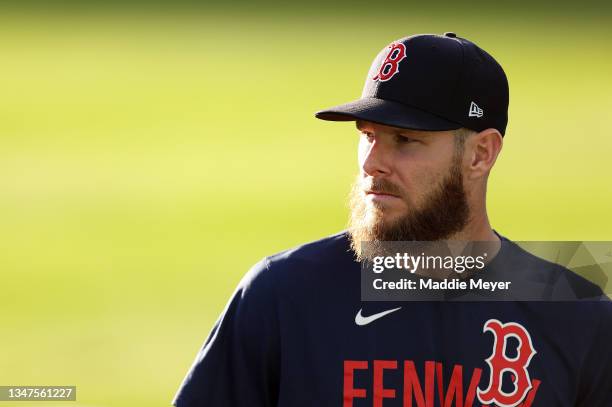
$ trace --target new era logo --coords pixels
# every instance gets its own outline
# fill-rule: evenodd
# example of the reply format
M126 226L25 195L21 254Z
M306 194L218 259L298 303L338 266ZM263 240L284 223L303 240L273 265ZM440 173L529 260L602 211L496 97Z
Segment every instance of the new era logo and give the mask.
M472 102L471 103L469 111L469 117L474 117L481 118L483 115L483 111L476 103Z

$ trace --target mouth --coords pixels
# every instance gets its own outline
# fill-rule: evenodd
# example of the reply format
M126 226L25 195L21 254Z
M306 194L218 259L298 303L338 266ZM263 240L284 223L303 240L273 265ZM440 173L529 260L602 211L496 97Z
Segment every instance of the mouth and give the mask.
M365 190L365 195L370 197L377 198L400 198L397 195L386 192L381 191Z

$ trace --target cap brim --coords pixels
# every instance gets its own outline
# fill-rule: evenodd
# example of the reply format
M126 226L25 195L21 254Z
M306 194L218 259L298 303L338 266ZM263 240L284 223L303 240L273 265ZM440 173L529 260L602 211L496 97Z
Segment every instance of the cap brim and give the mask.
M436 115L396 102L374 98L364 98L317 112L314 116L322 120L333 121L347 121L364 120L395 127L418 130L440 131L457 129L463 126Z

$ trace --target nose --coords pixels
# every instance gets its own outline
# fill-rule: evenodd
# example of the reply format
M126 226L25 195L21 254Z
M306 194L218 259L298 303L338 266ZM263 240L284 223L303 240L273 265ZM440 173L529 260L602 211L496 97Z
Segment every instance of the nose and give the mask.
M386 146L381 142L381 138L374 136L371 141L365 140L361 140L359 147L359 163L362 170L366 175L374 177L378 176L387 175L391 172L389 164L389 152Z

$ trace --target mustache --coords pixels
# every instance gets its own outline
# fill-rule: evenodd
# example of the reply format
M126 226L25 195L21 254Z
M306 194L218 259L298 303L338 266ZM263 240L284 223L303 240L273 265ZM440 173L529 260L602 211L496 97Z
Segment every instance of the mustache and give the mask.
M386 179L382 178L375 178L372 177L364 179L360 182L360 187L363 192L370 192L377 193L394 195L399 197L403 197L403 192L400 187L391 182Z

